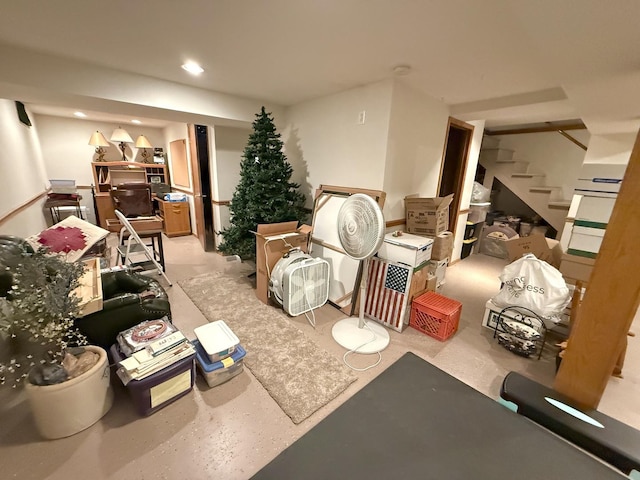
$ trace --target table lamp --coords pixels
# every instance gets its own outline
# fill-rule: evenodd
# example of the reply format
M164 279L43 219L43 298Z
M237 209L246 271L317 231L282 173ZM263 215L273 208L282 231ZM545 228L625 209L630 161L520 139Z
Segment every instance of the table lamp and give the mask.
M141 155L143 159L143 163L150 163L148 159L149 155L149 154L146 149L149 148L153 148L149 141L148 140L144 135L139 135L136 140L135 145L136 148L142 148L143 150L141 154Z
M119 142L119 147L122 152L122 162L126 161L125 152L126 147L126 143L132 143L133 141L131 137L125 130L119 127L112 133L110 140L113 142Z
M111 145L106 139L102 133L96 130L91 136L88 144L96 147L95 152L98 156L97 161L101 162L105 161L104 156L106 152L104 148L102 148Z

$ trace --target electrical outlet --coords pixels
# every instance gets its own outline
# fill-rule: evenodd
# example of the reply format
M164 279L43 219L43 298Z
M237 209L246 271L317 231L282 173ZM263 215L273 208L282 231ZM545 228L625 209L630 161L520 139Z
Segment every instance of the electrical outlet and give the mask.
M358 120L358 124L360 125L364 125L365 123L366 115L366 111L364 110L360 112L359 111Z

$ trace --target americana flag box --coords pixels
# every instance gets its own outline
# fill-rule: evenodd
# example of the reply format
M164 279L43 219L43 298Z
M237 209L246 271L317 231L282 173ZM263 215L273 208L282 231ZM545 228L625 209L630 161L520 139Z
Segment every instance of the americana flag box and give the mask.
M391 262L374 256L369 262L366 291L365 310L365 316L397 331L402 332L409 322L410 312L409 294L413 272L413 267L401 263Z

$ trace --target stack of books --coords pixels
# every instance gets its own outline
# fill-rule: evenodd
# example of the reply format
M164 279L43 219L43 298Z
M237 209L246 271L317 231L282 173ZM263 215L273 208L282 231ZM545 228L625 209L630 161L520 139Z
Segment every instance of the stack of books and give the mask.
M179 330L166 319L153 320L144 322L123 332L118 335L118 348L126 358L118 362L119 366L116 373L125 386L133 380L142 380L186 358L195 356L195 348Z

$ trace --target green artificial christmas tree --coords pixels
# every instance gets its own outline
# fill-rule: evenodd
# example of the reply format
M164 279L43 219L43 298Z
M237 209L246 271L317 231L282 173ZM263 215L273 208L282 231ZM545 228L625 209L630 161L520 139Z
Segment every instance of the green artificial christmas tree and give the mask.
M282 151L283 144L273 122L271 115L262 107L253 124L253 131L244 150L239 182L233 195L230 207L231 225L222 231L223 241L218 250L226 254L237 255L244 259L255 260L255 232L258 224L274 223L297 220L301 222L305 220L307 214L304 208L305 199L303 194L298 191L299 185L290 181L293 170Z

